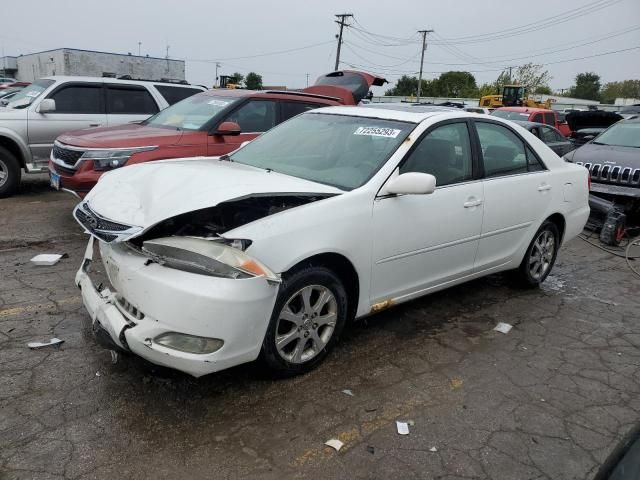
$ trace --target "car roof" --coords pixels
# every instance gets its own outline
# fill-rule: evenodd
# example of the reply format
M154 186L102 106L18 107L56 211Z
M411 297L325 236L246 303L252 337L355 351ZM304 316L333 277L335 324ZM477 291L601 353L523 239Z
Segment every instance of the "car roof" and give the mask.
M528 113L547 112L553 112L553 110L533 107L501 107L496 109L496 110L503 111L524 112Z
M122 79L109 77L72 76L57 76L49 76L41 77L40 79L52 80L56 81L65 82L71 81L84 82L109 83L110 84L137 84L142 85L157 84L187 88L203 89L200 85L196 85L185 83L172 82L149 80Z
M340 106L321 108L307 113L323 113L341 115L366 117L419 123L428 118L436 116L455 113L457 116L467 118L477 118L477 114L470 113L458 108L438 107L432 106L418 106L398 104L369 104L362 106Z

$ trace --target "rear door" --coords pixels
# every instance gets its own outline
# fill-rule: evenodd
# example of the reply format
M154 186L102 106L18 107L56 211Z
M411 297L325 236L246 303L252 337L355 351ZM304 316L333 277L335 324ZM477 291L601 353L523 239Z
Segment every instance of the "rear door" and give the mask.
M36 111L29 111L28 130L29 145L36 164L48 159L55 139L62 133L75 130L106 125L107 121L102 83L71 82L62 84L50 92L45 98L53 99L56 104L56 111L48 113L40 113Z
M122 124L139 122L158 112L159 108L149 91L144 87L139 85L105 84L107 121L109 126Z
M483 190L485 199L483 224L476 262L476 271L482 271L508 263L525 242L529 243L552 199L551 193L550 174L535 153L517 133L506 125L492 122L474 120L480 147L484 171Z
M276 100L266 99L250 98L248 101L242 104L226 116L219 124L225 122L234 122L241 126L241 135L210 135L208 141L208 155L217 156L230 153L240 147L243 142L250 141L266 131L272 128L277 124L278 112L278 105Z

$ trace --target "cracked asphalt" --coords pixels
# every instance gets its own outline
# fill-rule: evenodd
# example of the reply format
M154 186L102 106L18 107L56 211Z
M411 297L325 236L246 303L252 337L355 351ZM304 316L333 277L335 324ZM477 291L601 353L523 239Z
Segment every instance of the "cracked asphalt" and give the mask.
M465 284L380 313L348 328L336 350L320 368L302 377L276 381L260 376L253 364L196 379L127 356L114 365L108 352L95 345L73 278L87 239L69 215L75 202L69 195L49 191L44 177L28 178L21 195L0 201L0 479L204 478L259 479L304 478L347 479L590 479L615 445L640 419L640 326L638 320L640 283L627 269L623 261L576 239L561 250L555 270L540 291L512 289L507 276L499 275ZM34 267L28 260L37 253L68 253L68 257L53 267ZM61 347L29 351L27 342L63 338ZM410 421L410 435L401 436L396 433L395 420ZM507 335L491 330L501 320L515 326ZM335 437L345 445L338 453L322 444ZM353 397L341 392L350 388Z

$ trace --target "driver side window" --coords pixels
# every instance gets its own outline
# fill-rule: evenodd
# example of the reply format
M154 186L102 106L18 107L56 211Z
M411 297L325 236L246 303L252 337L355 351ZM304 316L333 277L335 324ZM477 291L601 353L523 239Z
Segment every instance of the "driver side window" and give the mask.
M422 138L400 167L400 174L411 172L429 173L436 176L436 186L443 186L463 182L472 179L472 160L470 140L467 123L459 122L437 127Z
M234 122L240 125L242 133L249 133L254 132L262 133L274 127L276 123L276 101L265 101L253 100L247 103L228 115L223 121L228 122Z

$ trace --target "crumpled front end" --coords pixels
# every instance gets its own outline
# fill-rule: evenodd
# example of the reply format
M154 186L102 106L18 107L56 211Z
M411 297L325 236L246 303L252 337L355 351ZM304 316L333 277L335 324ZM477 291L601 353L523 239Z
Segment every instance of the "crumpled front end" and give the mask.
M176 269L151 260L149 256L125 243L113 243L99 242L99 249L111 288L99 288L94 285L91 266L93 261L95 237L92 236L86 250L83 264L76 276L76 284L80 287L84 304L92 319L94 332L106 347L131 352L153 363L185 372L196 377L254 360L258 356L278 291L279 282L260 276L247 276L243 278L224 278Z

